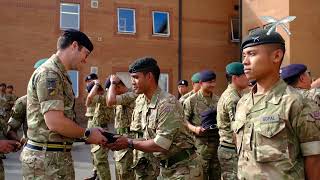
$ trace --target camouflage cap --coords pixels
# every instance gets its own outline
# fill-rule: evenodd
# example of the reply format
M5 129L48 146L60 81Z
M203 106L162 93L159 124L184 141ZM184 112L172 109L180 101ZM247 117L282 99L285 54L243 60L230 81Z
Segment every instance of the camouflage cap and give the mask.
M238 62L233 62L229 64L226 67L226 73L230 75L240 75L244 74L244 65L242 63Z
M280 44L284 46L285 48L285 41L280 34L274 31L271 32L270 35L267 35L268 30L264 29L259 29L257 30L251 34L248 35L243 41L241 45L241 50L242 50L249 47L265 44Z
M160 72L160 69L158 65L156 60L154 58L150 57L143 57L138 59L129 66L129 73L145 72L149 72L155 70L159 70Z
M200 73L198 72L194 74L193 74L191 78L191 81L194 83L199 83L200 79Z

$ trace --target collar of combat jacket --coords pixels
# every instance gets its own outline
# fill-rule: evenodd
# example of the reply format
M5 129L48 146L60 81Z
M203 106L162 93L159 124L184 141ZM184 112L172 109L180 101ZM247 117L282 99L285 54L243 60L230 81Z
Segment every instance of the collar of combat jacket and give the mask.
M158 87L152 97L149 104L148 103L148 108L150 108L154 109L156 106L158 102L159 97L161 92L161 89ZM146 99L146 96L145 97Z

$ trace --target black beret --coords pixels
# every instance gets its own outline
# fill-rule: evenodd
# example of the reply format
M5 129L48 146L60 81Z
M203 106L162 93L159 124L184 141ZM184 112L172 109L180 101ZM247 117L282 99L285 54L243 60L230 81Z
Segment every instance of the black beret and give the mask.
M200 80L201 82L205 82L210 81L216 79L216 75L213 71L209 70L205 70L201 72L200 73Z
M64 37L69 37L74 41L76 41L81 45L85 47L91 52L93 49L93 45L89 38L82 32L77 30L72 29L68 29L64 31L63 34Z
M243 41L241 45L241 50L245 49L245 48L259 45L266 44L280 44L284 46L285 48L285 41L280 34L274 31L271 32L270 35L267 35L268 30L266 29L260 29L256 31L255 31L251 34L248 35Z
M0 83L0 86L2 86L6 87L6 84L4 83Z
M201 122L201 126L205 129L212 129L216 127L217 122L216 118L217 114L217 111L213 109L212 109L205 111L201 113L200 112Z
M111 85L110 77L108 77L105 82L105 89L109 89Z
M186 80L180 80L178 83L178 85L183 85L188 86L188 81Z
M85 81L94 80L98 79L98 78L97 74L93 73L90 73L85 79Z
M129 66L129 73L144 72L149 72L153 70L159 70L160 72L160 69L158 65L156 60L151 57L143 57L138 59Z
M308 67L303 64L291 64L289 65L284 67L280 69L280 75L282 79L286 81L288 79L292 77L298 76L305 72L306 72L307 68Z

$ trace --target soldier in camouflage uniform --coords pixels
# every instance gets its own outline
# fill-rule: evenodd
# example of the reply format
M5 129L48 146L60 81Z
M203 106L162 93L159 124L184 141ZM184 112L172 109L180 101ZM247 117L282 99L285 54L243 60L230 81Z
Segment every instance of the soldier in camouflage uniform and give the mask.
M318 88L311 88L312 79L310 71L308 70L306 65L302 64L291 64L287 66L280 69L280 75L283 80L289 85L297 89L304 97L308 98L313 101L320 107L320 89Z
M155 158L153 163L160 162L160 178L167 179L202 179L202 174L201 167L198 166L197 156L194 150L192 139L184 124L183 115L183 111L180 103L176 99L176 97L159 89L157 82L160 74L160 70L156 62L153 58L147 57L138 60L130 65L129 69L132 79L133 88L138 95L139 93L139 100L144 102L141 113L141 126L144 132L143 137L145 139L129 139L124 136L120 137L111 147L113 150L117 150L129 148L136 149L146 152L152 153ZM147 168L147 164L140 164L139 166ZM155 175L152 179L156 179Z
M241 97L242 92L248 85L248 80L244 73L243 65L239 62L234 62L226 65L226 74L227 80L229 84L227 89L223 93L220 98L218 102L217 109L217 126L219 129L220 140L220 144L218 150L218 156L220 164L221 170L221 175L222 179L229 180L237 179L237 167L238 159L236 151L236 148L233 136L233 132L231 126L235 119L236 108L237 104Z
M279 33L272 31L269 35L267 30L260 29L251 34L243 41L242 45L244 70L248 79L255 79L257 83L250 92L242 97L238 103L233 128L236 134L237 146L237 151L239 155L238 168L238 179L318 179L320 175L320 129L320 113L318 107L311 101L304 97L294 89L286 84L284 81L279 79L279 68L282 62L285 51L285 44L284 40Z
M199 85L200 77L200 73L196 73L194 74L193 75L191 79L192 83L193 90L192 88L192 90L181 97L180 97L179 101L183 106L184 101L193 94L195 94L200 88L200 83Z
M120 78L115 75L111 75L110 82L111 80L111 84L107 100L108 106L116 105L116 109L115 124L116 133L127 137L131 137L130 130L130 126L132 117L132 113L135 106L135 102L137 95L133 92L127 88L127 87ZM132 169L133 163L133 152L130 148L114 152L114 155L116 163L116 169L118 180L126 180L135 179L134 173Z
M95 109L92 121L88 122L88 127L100 127L104 129L104 130L108 130L108 122L113 121L114 115L114 108L112 107L107 107L106 104L107 91L104 90L100 84L99 80L93 80L93 87L90 92L88 96L86 101L86 105L89 106L92 104L95 104ZM98 178L101 180L107 180L111 179L110 170L108 160L108 152L109 150L102 147L98 145L91 145L91 152L93 156L93 161L95 168L97 171Z
M58 40L57 47L57 53L53 55L33 73L28 84L27 95L27 107L28 141L21 154L20 159L22 163L22 171L23 179L58 179L71 180L75 178L73 163L71 152L72 144L75 138L83 138L89 143L106 145L107 140L102 134L100 128L85 129L79 126L75 121L75 112L74 108L75 102L75 97L72 88L71 81L66 71L79 69L80 63L85 63L88 56L93 49L93 45L87 36L82 32L75 30L65 30Z
M0 86L0 122L1 128L0 130L1 132L5 130L6 129L7 129L6 123L7 111L7 97L5 93L6 85L5 83L1 83Z
M12 85L8 85L6 89L7 103L7 110L6 108L7 113L8 117L7 115L7 121L10 117L11 111L14 104L18 97L13 93L13 87Z
M184 113L186 122L189 130L193 132L195 141L195 145L197 149L197 154L201 157L204 179L220 179L220 167L217 152L218 147L219 143L219 137L217 129L209 133L205 133L205 129L201 125L201 114L202 114L211 110L216 110L219 97L212 93L216 84L216 74L212 71L205 70L200 73L200 83L201 89L196 93L191 96L185 100L184 105Z

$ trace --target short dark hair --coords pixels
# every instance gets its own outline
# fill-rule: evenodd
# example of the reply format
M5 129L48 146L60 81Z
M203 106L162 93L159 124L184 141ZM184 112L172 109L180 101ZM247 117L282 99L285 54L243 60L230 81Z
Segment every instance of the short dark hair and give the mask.
M60 36L57 42L57 49L59 50L63 50L70 46L75 40L71 37L70 36L66 36L62 35L63 36ZM83 46L78 42L77 42L79 47L79 51L81 50Z
M13 85L8 85L7 88L9 89L13 89Z
M228 84L232 83L232 76L234 75L228 74L226 72L226 76L227 82Z
M283 44L279 44L273 43L275 44L266 44L270 47L271 51L274 51L280 49L283 53L283 55L281 61L283 61L285 55L286 49L284 45Z
M300 73L294 76L292 76L288 78L284 79L284 80L288 85L293 86L297 85L298 82L300 77L300 76L304 73L306 72L302 72L302 73Z
M155 81L157 85L159 80L160 74L160 69L158 65L156 60L154 58L150 57L143 57L138 59L133 63L129 66L129 73L135 73L140 72L144 74L145 75L150 72L153 76L155 80Z
M3 86L6 88L6 84L4 83L0 83L0 87Z

